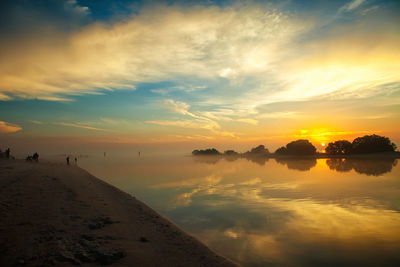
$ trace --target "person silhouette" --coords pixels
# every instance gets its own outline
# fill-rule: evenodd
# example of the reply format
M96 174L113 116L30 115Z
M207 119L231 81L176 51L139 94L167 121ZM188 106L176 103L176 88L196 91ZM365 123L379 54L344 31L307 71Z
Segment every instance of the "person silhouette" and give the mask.
M77 164L77 157L75 157L75 158L74 161L75 159L75 164Z
M67 156L66 161L67 161L67 165L69 165L70 158L68 157L70 156Z
M9 148L5 151L6 153L6 158L9 158L10 156L10 148Z
M33 160L37 162L38 162L38 160L39 156L37 152L36 151L32 157Z

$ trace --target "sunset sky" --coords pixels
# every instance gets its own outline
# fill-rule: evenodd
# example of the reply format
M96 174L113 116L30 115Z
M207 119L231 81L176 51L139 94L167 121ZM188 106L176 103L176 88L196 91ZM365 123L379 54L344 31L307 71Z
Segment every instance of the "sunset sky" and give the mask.
M115 143L120 145L183 144L187 147L215 146L221 149L231 147L239 149L262 143L273 149L292 140L306 138L322 149L321 143L375 133L387 136L400 146L400 2L372 0L318 1L125 1L66 0L10 1L0 2L0 148L43 142L78 146L89 143L98 146Z

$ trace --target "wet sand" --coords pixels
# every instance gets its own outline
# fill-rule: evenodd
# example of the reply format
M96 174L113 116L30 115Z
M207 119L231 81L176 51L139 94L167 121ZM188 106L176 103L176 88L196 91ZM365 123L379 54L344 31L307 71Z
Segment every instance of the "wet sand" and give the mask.
M143 203L130 195L98 179L77 166L58 163L35 163L18 160L10 160L0 159L0 266L33 266L42 265L46 266L81 265L93 266L109 264L117 266L235 266L235 264L212 251L203 244L183 231Z

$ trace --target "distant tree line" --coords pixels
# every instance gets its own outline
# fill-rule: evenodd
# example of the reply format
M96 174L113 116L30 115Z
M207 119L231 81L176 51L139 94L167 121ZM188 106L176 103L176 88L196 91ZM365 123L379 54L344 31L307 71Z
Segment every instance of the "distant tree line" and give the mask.
M324 152L329 155L340 155L361 154L365 154L387 152L394 152L396 149L396 145L387 137L377 135L366 135L362 137L359 137L350 142L346 140L340 140L329 143ZM301 139L288 143L288 144L277 149L274 154L278 156L283 156L287 155L292 156L309 156L316 155L317 151L314 145L313 145L307 140ZM233 150L228 150L223 153L214 148L202 150L195 150L191 153L196 156L201 155L222 155L232 157L244 156L247 157L255 157L271 155L268 149L263 146L265 145L260 145L242 154L241 154Z
M215 148L211 148L211 149L200 150L196 150L192 151L192 154L197 156L198 155L221 155L221 153L217 150Z
M393 152L396 150L396 146L389 138L382 136L377 135L367 135L363 137L359 137L350 142L346 140L341 140L329 143L325 150L327 154L332 155L338 155L361 154L375 153L386 152Z

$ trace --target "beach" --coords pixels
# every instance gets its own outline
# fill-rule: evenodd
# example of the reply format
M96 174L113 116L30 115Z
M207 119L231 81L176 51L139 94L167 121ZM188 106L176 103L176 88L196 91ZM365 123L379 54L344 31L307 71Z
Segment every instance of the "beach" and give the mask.
M21 160L11 160L1 159L0 164L0 250L0 266L20 266L82 265L93 266L111 264L117 266L236 266L236 264L217 254L136 198L102 181L75 165L47 162L28 162Z

